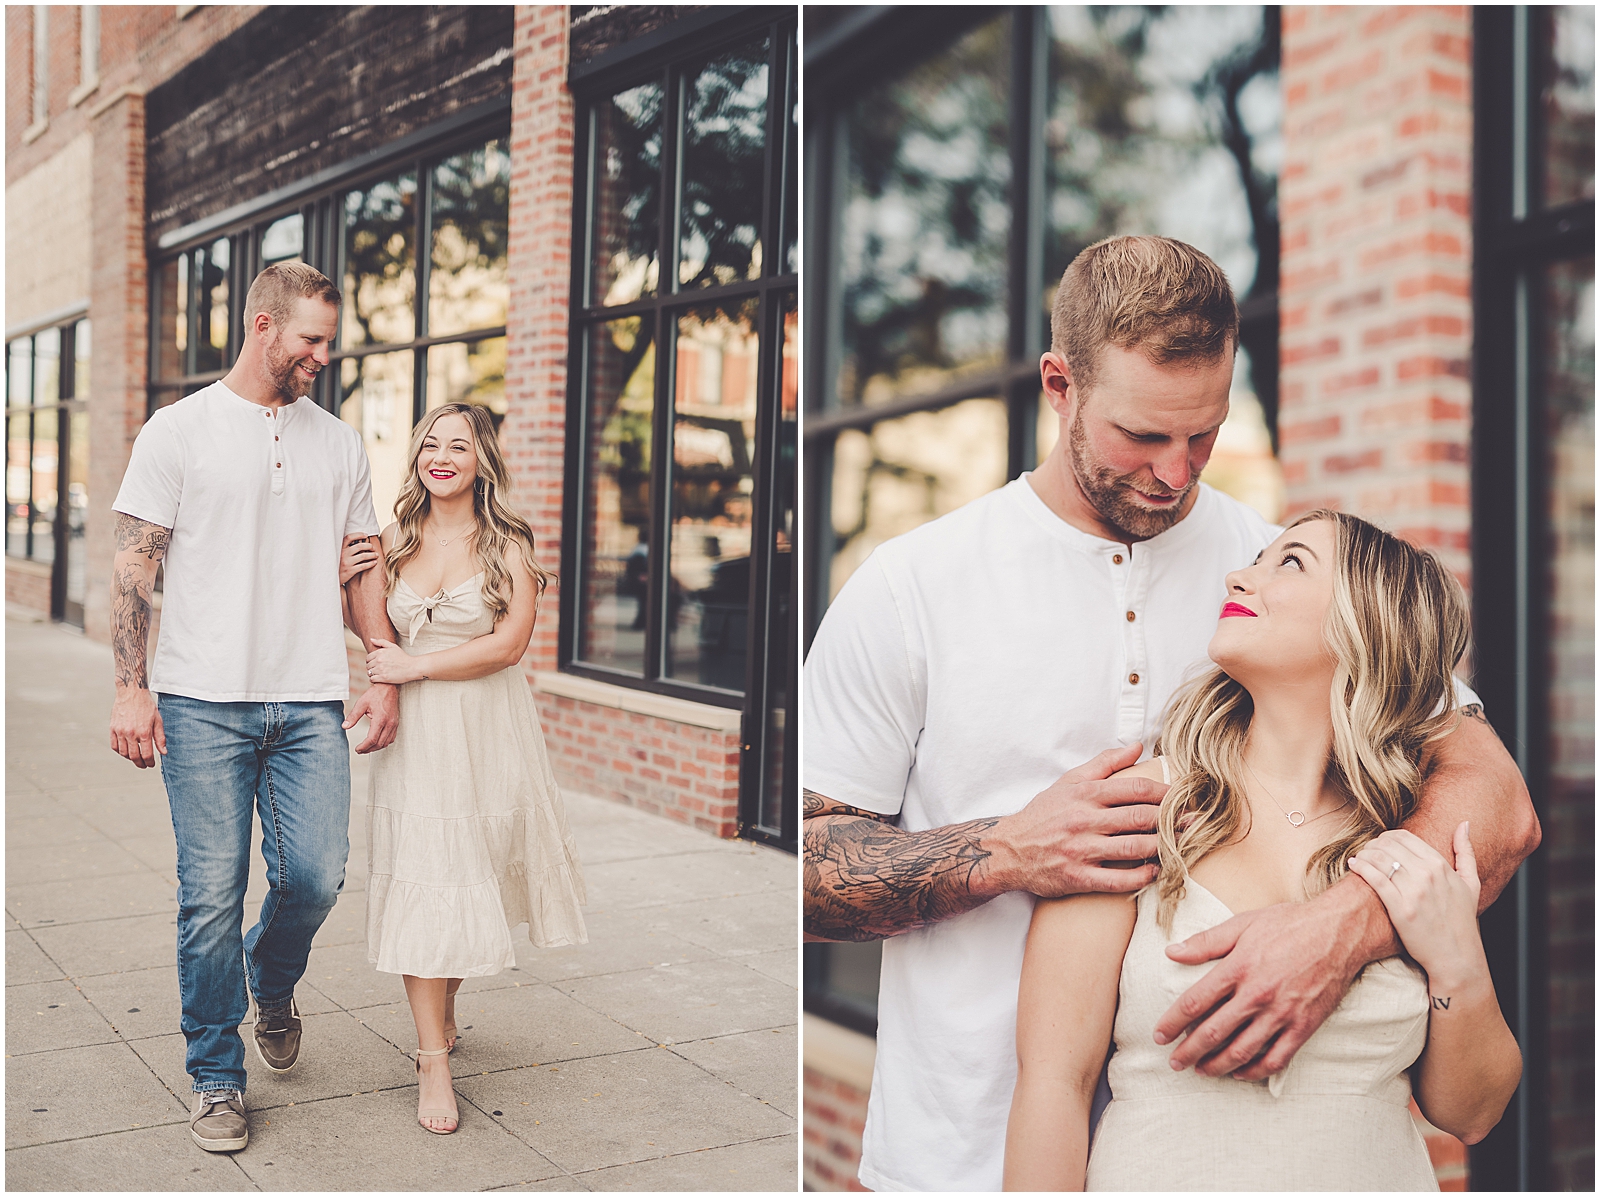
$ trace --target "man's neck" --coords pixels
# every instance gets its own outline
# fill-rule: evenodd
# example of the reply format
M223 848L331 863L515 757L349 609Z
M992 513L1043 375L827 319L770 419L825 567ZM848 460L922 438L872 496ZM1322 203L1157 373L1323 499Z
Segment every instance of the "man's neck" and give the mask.
M1028 475L1029 483L1035 493L1053 513L1076 529L1094 537L1131 546L1150 538L1133 536L1105 521L1084 492L1066 454L1064 441L1059 441L1047 458ZM1184 499L1175 526L1189 515L1198 497L1199 489L1195 487Z
M279 409L291 405L295 400L286 398L266 379L264 370L244 356L242 356L232 369L222 380L222 384L235 394L250 402L269 409Z

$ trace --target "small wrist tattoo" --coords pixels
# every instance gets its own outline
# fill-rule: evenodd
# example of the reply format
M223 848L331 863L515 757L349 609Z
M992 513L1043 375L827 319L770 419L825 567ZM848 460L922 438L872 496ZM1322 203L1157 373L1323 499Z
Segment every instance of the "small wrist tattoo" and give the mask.
M1451 998L1447 996L1442 997L1429 995L1432 1008L1442 1010L1448 1010L1450 1005Z

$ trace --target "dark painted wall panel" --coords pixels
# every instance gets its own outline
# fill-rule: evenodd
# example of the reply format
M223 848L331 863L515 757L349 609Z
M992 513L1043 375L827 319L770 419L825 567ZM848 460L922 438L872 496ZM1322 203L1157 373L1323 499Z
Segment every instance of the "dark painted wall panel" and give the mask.
M472 105L510 94L512 73L513 9L509 6L278 6L267 10L147 96L147 233L152 238L369 152Z

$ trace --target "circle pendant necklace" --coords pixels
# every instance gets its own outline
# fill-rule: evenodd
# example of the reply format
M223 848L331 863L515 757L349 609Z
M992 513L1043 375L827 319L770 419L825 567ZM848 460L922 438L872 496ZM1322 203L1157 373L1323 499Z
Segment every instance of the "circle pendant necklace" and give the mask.
M1292 826L1298 828L1309 822L1317 821L1341 810L1351 802L1349 798L1335 808L1309 820L1304 812L1297 809L1287 811L1245 761L1245 766L1257 783Z

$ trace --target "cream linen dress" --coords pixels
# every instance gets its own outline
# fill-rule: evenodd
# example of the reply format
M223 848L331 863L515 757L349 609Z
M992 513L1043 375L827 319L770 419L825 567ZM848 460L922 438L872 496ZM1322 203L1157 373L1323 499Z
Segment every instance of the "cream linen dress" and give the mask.
M1172 1071L1167 1061L1172 1047L1155 1044L1154 1025L1176 999L1215 964L1181 965L1165 956L1165 946L1228 920L1233 912L1191 878L1176 912L1170 939L1158 926L1155 886L1140 893L1136 923L1124 960L1108 1078L1113 1097L1097 1128L1087 1168L1087 1190L1363 1190L1438 1191L1428 1152L1408 1109L1411 1089L1407 1070L1426 1043L1429 1010L1425 975L1397 958L1369 965L1331 1016L1278 1076L1256 1083Z
M529 687L519 665L491 675L468 681L422 680L400 686L400 726L394 743L372 756L367 824L369 870L367 931L369 959L379 971L435 978L489 976L515 964L512 929L526 922L530 942L542 948L587 942L580 904L586 899L579 864ZM482 574L427 599L398 579L387 606L403 648L413 655L456 646L493 630L493 618L482 599Z

